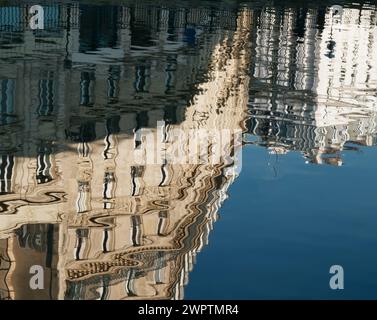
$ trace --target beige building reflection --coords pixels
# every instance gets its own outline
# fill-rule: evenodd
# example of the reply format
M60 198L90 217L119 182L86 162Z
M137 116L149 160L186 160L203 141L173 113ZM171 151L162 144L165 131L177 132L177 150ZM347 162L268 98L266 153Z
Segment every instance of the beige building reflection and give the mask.
M47 49L42 50L51 71L38 71L41 61L24 62L17 57L17 53L34 52L38 46L33 35L22 34L28 38L12 52L6 51L7 59L14 59L15 64L1 64L5 104L9 109L2 119L8 140L1 145L9 151L1 157L0 232L0 296L5 299L182 299L184 286L193 267L197 254L205 245L229 186L235 177L236 168L222 160L217 164L155 164L139 165L134 162L135 128L146 126L155 134L156 121L166 118L166 108L171 100L179 102L178 114L181 119L168 125L167 131L179 128L186 132L191 129L224 129L245 131L248 85L247 71L250 63L249 37L253 18L251 10L242 8L234 17L218 16L225 21L235 20L234 30L223 28L201 37L204 44L197 55L188 55L175 44L174 48L169 47L166 22L170 12L162 10L157 18L161 19L158 34L162 46L156 54L155 65L147 68L139 67L135 59L140 56L133 51L128 8L122 8L120 19L123 24L118 33L121 46L117 49L100 49L93 61L84 61L92 58L79 51L79 35L73 5L70 16L72 30L54 42L58 55ZM42 265L45 270L43 290L32 290L29 285L31 276L29 272L31 265ZM177 92L191 86L194 93L188 103L177 95L168 96L159 106L157 96L163 95L169 87L174 86ZM193 9L181 15L175 12L176 25L187 23L185 19L202 20L208 13L204 10ZM173 49L178 52L179 64L160 63L159 56ZM67 47L58 44L68 36L68 58L74 63L73 69L62 70L67 57L61 54ZM134 101L129 107L133 112L118 114L118 101ZM123 56L132 61L118 67L116 62ZM96 64L95 70L82 70L83 63ZM87 125L77 127L75 120L87 118ZM83 131L94 138L83 141L79 137ZM136 74L136 81L124 76L130 70ZM37 107L36 115L26 112L31 105ZM225 157L233 156L234 148L225 150ZM196 80L203 69L207 70L201 82ZM25 141L21 150L17 148L21 141ZM37 148L28 155L27 148ZM143 9L135 12L143 17ZM65 138L72 142L62 145ZM111 59L110 70L106 58ZM60 109L52 113L57 104Z

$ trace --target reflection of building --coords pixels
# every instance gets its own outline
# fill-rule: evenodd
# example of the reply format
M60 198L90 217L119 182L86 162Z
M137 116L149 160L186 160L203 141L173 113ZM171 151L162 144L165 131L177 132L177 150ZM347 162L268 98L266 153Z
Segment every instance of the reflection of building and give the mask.
M347 143L354 143L364 145L375 145L377 129L377 101L376 97L377 83L377 42L376 11L374 7L366 5L362 8L345 8L340 16L333 15L331 10L324 8L313 9L275 8L267 8L260 13L254 36L254 47L255 55L250 96L250 111L252 115L249 125L250 134L260 136L260 143L267 146L274 152L281 149L301 151L311 162L341 165L340 150L351 148Z
M248 85L247 69L249 62L248 37L251 26L251 12L245 9L232 17L221 12L193 9L184 12L143 8L132 9L123 7L107 15L111 20L117 15L139 17L139 23L134 25L124 16L116 18L124 22L124 30L110 30L99 40L89 44L90 25L84 28L81 23L64 35L71 39L55 51L48 49L49 61L32 60L26 63L18 59L17 52L6 52L4 59L13 59L14 64L0 64L5 88L1 96L8 111L1 114L5 118L0 134L8 139L2 139L0 150L3 154L0 167L2 193L0 197L0 242L1 254L0 293L2 298L79 299L182 298L184 285L195 260L196 253L206 244L208 235L232 178L227 175L233 164L188 164L138 165L133 161L134 131L139 128L149 127L154 135L157 120L165 120L169 129L214 129L244 130ZM45 291L35 292L28 287L29 267L35 264L44 266L46 271ZM143 12L147 19L148 30L154 30L148 24L156 23L155 34L149 39L162 39L157 45L142 45L135 26L143 30ZM225 23L225 27L209 33L199 31L216 18L233 23ZM95 60L85 53L102 41ZM17 49L34 52L36 44L22 43ZM72 5L67 18L77 22ZM230 157L235 150L230 147L224 156ZM193 51L190 47L198 41L200 45ZM126 48L120 55L118 47ZM128 58L120 63L120 56Z

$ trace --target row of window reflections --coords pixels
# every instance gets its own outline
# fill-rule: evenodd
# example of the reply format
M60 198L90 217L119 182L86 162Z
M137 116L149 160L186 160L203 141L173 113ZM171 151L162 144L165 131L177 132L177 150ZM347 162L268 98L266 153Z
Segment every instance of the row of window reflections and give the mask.
M36 171L35 177L37 184L42 184L47 183L53 180L53 166L52 155L53 151L51 145L42 145L37 148ZM15 171L15 155L0 155L0 194L4 194L13 193L13 183ZM113 209L113 199L114 198L116 181L114 172L106 172L104 176L103 196L104 204L104 209ZM90 211L90 186L88 181L83 182L79 182L77 205L77 213ZM145 166L131 166L131 196L138 196L141 192L141 184L138 180L144 176ZM110 133L105 139L104 159L108 159L113 157ZM166 165L161 165L161 180L159 184L160 187L165 186L168 180L168 170ZM89 147L87 143L81 143L79 146L79 152L80 156L85 157L89 156Z
M145 236L144 235L142 217L139 215L131 215L130 220L129 241L134 247L141 246L145 244L144 240ZM78 260L86 259L86 248L88 248L89 234L89 229L77 229L76 232L75 259ZM112 239L114 238L115 234L115 228L103 228L102 247L102 252L105 253L110 252L114 250L112 243ZM158 220L156 224L156 234L160 236L166 236L169 219L168 211L161 211L158 216Z
M8 194L14 192L13 188L15 171L15 155L0 155L0 194ZM35 177L38 184L42 184L47 183L53 180L53 167L51 159L51 147L43 147L39 148L37 158L37 165Z
M15 171L15 156L11 155L2 155L0 158L0 194L8 194L14 192L13 187ZM53 165L51 148L40 148L37 157L37 165L35 179L36 177L37 184L44 184L53 180ZM112 209L114 204L112 200L115 196L115 177L113 172L106 172L104 176L103 193L104 209ZM90 187L89 182L79 182L77 204L77 212L80 213L90 211ZM131 178L132 185L131 196L137 196L141 194L140 185L138 178L142 177L144 170L143 165L138 167L131 167ZM164 186L167 179L167 170L164 164L161 168L162 179L159 186Z
M116 181L114 172L106 172L104 176L103 185L103 192L102 196L103 200L103 209L113 209L114 207L115 190L116 186ZM78 193L76 203L76 209L77 213L83 213L91 211L91 198L90 181L79 181L78 186ZM134 197L142 195L142 183L140 179L144 176L145 166L131 166L131 196ZM162 164L161 169L161 180L158 187L163 187L167 185L169 177L167 166Z
M52 115L57 106L57 81L53 79L53 74L51 71L46 79L38 80L38 95L36 113L40 117ZM2 79L0 82L1 95L0 93L0 125L6 125L15 122L16 116L15 110L16 100L16 79ZM96 81L94 72L82 72L80 80L80 95L79 102L81 106L92 106L95 102L95 85ZM107 80L107 90L106 95L110 102L116 102L119 96L120 66L115 66L110 68L110 75ZM150 68L147 66L136 66L135 71L134 91L139 92L148 92L151 84L150 77ZM169 65L166 71L167 73L165 86L167 91L174 86L174 76L175 68Z
M50 147L43 147L38 150L36 174L35 177L38 184L42 184L47 183L53 180L53 170L52 151ZM0 194L14 193L13 187L15 171L15 155L2 155L0 158ZM113 202L111 201L114 197L115 187L115 177L113 172L106 172L104 178L103 194L104 204L104 209L111 209L113 206ZM89 203L90 187L89 182L79 182L77 208L78 213L89 211L90 204ZM138 183L138 178L142 177L144 170L143 165L138 167L131 167L132 188L131 195L136 196L140 194L140 183ZM162 175L162 179L159 186L163 186L167 178L167 169L162 165L161 171Z

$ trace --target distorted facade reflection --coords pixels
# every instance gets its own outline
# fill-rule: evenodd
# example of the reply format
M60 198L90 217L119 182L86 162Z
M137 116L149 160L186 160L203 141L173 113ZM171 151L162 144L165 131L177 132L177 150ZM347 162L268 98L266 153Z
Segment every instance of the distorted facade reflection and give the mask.
M338 15L331 7L301 8L268 7L258 13L253 42L254 62L253 66L250 96L250 108L251 118L248 125L250 135L249 139L269 148L271 153L283 154L291 150L301 151L309 163L340 165L344 162L341 157L341 150L357 150L357 145L372 146L376 144L377 124L377 18L375 6L365 4L354 7L345 7Z
M376 144L377 118L377 19L375 6L368 5L344 8L339 15L326 6L307 9L281 6L261 7L251 4L230 8L203 6L194 8L139 5L95 6L80 4L53 4L45 7L45 30L29 30L27 18L28 5L0 7L0 299L181 299L197 255L206 244L228 190L239 172L238 163L226 163L225 157L235 159L236 150L229 146L219 164L138 164L133 156L137 147L136 132L146 127L155 138L157 121L165 121L168 134L177 128L186 133L192 129L227 129L241 134L236 139L267 147L272 154L284 154L291 151L301 152L309 163L341 165L343 150L357 150L357 145L372 146ZM43 290L31 290L29 268L39 264L45 269Z
M197 254L206 244L219 208L226 197L226 192L236 175L235 163L225 163L223 158L218 164L139 164L134 162L135 132L141 128L149 128L155 135L157 121L162 120L167 124L167 134L176 128L186 132L192 129L224 129L245 131L248 85L247 69L250 59L249 38L253 12L245 8L236 12L205 9L173 9L142 7L98 7L73 5L51 7L46 10L48 29L28 32L26 22L21 19L28 8L7 8L2 18L12 22L4 32L4 37L18 35L23 39L1 50L2 98L2 137L0 238L1 246L1 298L7 299L181 299ZM31 290L29 268L40 264L45 270L45 290ZM235 150L231 147L225 151L224 157L233 156Z

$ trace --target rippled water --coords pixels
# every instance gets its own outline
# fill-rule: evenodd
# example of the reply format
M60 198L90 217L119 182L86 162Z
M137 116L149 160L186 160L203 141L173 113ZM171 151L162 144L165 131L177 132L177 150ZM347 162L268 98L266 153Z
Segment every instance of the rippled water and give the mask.
M146 1L126 1L111 5L74 2L44 2L44 30L30 30L29 3L1 4L0 12L0 299L162 299L377 298L377 228L375 184L376 180L377 90L377 14L375 5L326 2L306 7L282 1L270 6L260 2L239 4L231 1L194 3L185 2L153 4ZM223 157L217 164L195 163L138 163L133 156L138 147L137 132L142 129L158 139L158 121L164 121L168 136L178 129L185 133L193 129L241 132L243 156L235 158L235 147L223 148ZM331 265L341 265L344 270L344 290L332 290L329 286ZM189 140L181 144L187 156Z

